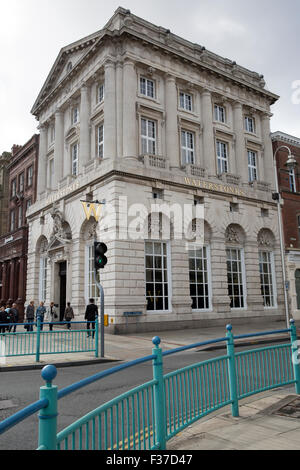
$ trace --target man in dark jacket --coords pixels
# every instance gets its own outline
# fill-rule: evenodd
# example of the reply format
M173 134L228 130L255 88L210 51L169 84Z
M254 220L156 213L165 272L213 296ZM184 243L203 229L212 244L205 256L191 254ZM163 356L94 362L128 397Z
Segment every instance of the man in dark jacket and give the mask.
M16 323L18 323L19 317L19 311L18 311L16 303L13 303L12 306L11 310L10 308L11 321L12 325L10 327L9 331L11 332L13 328L13 333L16 333Z
M1 307L0 308L0 334L5 334L6 327L4 326L3 325L7 323L7 313L5 311L5 307L3 306Z
M26 328L28 332L32 332L33 331L34 313L35 312L34 301L31 301L26 310L26 318L28 325L26 325Z
M90 303L86 308L85 316L85 320L87 320L87 328L88 332L87 336L90 337L90 323L93 329L92 336L94 339L95 331L95 322L98 316L98 308L96 304L95 306L94 299L91 298L89 301Z

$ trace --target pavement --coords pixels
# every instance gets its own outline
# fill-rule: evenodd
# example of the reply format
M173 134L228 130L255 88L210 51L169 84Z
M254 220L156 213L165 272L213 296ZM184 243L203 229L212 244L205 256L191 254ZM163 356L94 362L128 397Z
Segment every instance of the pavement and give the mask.
M226 407L202 419L185 430L168 442L168 450L240 450L248 449L267 450L300 449L300 402L293 387L288 387L268 392L240 401L240 418L232 418L230 407ZM157 336L157 332L117 335L105 334L105 358L95 358L94 352L84 353L41 355L41 362L35 363L35 356L12 357L6 359L6 363L1 365L0 371L40 368L47 364L54 364L58 367L104 362L129 361L151 354L153 345L152 340L153 336ZM159 333L162 349L166 350L226 336L226 325L190 330L164 331ZM285 322L271 322L252 322L246 325L235 325L232 332L237 335L285 329ZM289 334L281 334L235 341L243 346L278 341L289 341ZM197 350L209 348L206 346L197 348ZM223 346L215 345L210 347L218 348ZM282 411L286 408L287 412Z

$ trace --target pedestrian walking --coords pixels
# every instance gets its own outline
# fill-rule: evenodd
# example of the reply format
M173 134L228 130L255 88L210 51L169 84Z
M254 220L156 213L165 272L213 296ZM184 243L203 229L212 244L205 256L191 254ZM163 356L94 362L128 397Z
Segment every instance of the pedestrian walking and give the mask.
M16 330L17 324L19 320L19 312L17 308L17 304L13 302L12 307L10 310L11 321L12 325L10 327L10 333L13 329L13 334L17 333L16 332Z
M44 317L46 313L46 309L43 301L41 301L39 306L36 311L36 320L40 319L41 325L40 330L42 331L43 329Z
M5 334L6 328L4 325L7 321L7 314L4 306L1 306L0 309L0 334Z
M9 333L11 330L12 326L9 324L13 322L12 319L11 307L8 304L5 309L6 315L6 329Z
M70 302L67 302L67 306L64 313L64 318L67 323L67 327L70 331L71 327L71 321L74 317L73 307L72 309Z
M58 314L56 310L54 302L51 302L49 307L46 310L45 316L44 318L45 322L50 322L49 325L49 331L53 331L53 324L58 321Z
M98 308L96 304L95 306L94 299L92 298L88 301L90 302L88 306L86 308L85 316L85 320L87 320L87 331L88 329L87 337L90 337L90 324L93 330L92 335L93 339L95 335L95 323L96 319L98 316Z
M34 313L35 309L34 305L34 301L30 301L29 305L27 306L25 315L26 317L27 323L28 324L23 327L29 332L31 332L33 331Z

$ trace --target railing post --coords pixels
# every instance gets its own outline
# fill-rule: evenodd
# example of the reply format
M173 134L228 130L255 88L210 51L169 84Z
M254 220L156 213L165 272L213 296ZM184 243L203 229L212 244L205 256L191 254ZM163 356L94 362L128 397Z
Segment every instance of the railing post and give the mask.
M39 362L40 358L40 341L41 323L41 317L39 316L37 316L37 324L36 341L36 362Z
M153 355L157 356L153 361L153 378L158 382L154 387L154 405L155 427L155 432L158 448L160 450L166 450L166 432L165 393L164 389L163 366L162 351L159 345L161 341L159 337L155 337L151 340L156 347L152 349Z
M95 357L98 358L99 356L99 320L98 315L95 320Z
M229 382L230 392L230 396L232 403L231 407L232 409L232 417L239 417L239 406L238 399L237 384L236 371L235 356L234 337L232 331L232 325L227 325L227 331L226 335L228 339L227 344L227 355L229 356L228 360Z
M51 384L57 374L56 366L49 365L44 367L41 374L43 379L46 381L46 385L40 388L40 399L48 399L48 406L40 410L39 415L39 426L38 445L41 450L56 450L57 444L57 386Z
M290 320L290 326L291 332L290 330L291 343L292 359L294 374L296 393L300 395L300 371L299 356L298 343L297 332L296 327L294 319Z

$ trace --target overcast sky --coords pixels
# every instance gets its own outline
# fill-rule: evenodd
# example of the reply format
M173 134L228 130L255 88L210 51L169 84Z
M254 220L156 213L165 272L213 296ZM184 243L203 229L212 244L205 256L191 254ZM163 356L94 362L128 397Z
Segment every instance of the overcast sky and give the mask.
M269 90L281 96L280 100L273 108L272 131L279 130L300 137L300 59L299 55L300 7L300 0L152 0L146 3L139 0L126 0L122 5L119 1L89 0L0 0L0 131L0 152L9 151L14 143L24 145L37 130L37 121L29 112L61 48L77 40L101 29L119 6L130 9L132 13L170 30L177 35L204 46L211 51L233 60L249 69L264 75Z

